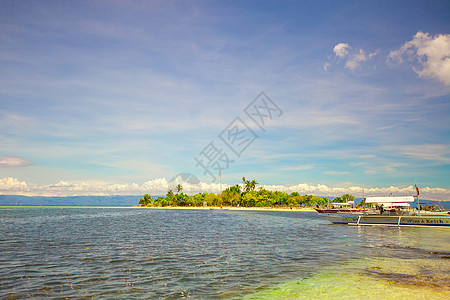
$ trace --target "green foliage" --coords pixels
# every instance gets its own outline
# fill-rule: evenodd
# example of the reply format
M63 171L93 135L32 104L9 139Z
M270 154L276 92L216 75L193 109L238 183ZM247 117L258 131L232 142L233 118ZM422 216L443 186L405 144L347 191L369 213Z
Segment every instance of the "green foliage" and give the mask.
M345 200L342 202L346 202L347 199L350 203L350 201L354 201L355 197L355 196L349 194L345 194L341 196L341 199Z
M242 178L244 185L245 192L246 191L254 191L256 187L256 186L258 183L257 181L253 179L254 180L245 180L245 177Z
M183 193L179 194L176 194L174 198L176 206L188 206L189 198L189 196Z
M174 194L173 190L169 189L164 197L159 197L153 200L149 194L145 194L144 197L139 200L139 204L143 206L153 206L157 207L174 206L184 206L201 207L205 201L208 206L224 206L263 207L309 207L319 205L324 206L328 204L329 200L324 197L318 197L311 195L305 195L301 196L297 191L290 194L280 191L270 191L263 188L262 186L255 190L258 183L256 180L247 180L243 176L244 192L239 184L227 188L219 194L205 192L196 194L190 196L182 192L183 187L179 184L176 188L177 194ZM352 195L346 194L340 197L336 197L332 202L345 202L346 200L353 201L355 197Z
M362 206L364 206L371 207L375 205L372 203L366 203L366 199L365 198L361 200L359 205Z
M333 202L338 203L342 203L346 201L341 198L341 197L337 197L333 199Z
M183 188L181 184L178 184L176 188L178 194L179 193L183 190Z
M242 199L242 206L250 207L254 207L256 205L257 201L257 199L254 191L251 191L244 193Z
M350 201L354 201L355 197L355 196L349 194L345 194L340 197L336 197L333 201L333 202L338 203L344 203L348 201L346 200Z
M319 198L319 200L317 202L318 205L327 205L329 203L329 199L325 197L321 197L323 198Z
M146 194L139 200L139 204L142 206L150 206L152 203L152 199L150 194Z
M229 206L236 206L240 203L241 197L241 189L239 185L235 185L226 189L221 193L220 197L222 201L222 205Z

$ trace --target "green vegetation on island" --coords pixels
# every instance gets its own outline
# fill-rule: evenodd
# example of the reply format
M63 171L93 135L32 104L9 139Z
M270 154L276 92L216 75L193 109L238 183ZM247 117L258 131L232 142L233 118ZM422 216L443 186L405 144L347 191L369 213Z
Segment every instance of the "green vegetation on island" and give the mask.
M220 193L205 192L195 194L190 196L182 192L183 188L179 183L176 188L176 193L171 189L168 190L165 196L158 197L154 199L150 194L146 194L140 199L139 204L145 207L170 207L181 206L200 207L204 206L219 207L225 206L230 207L265 207L269 208L280 207L286 207L301 208L327 205L330 201L328 198L309 195L300 195L297 191L290 194L280 191L270 191L265 189L261 186L257 189L258 182L255 180L246 180L244 176L242 186L238 184L227 188ZM334 202L340 202L353 201L355 197L352 195L346 194L336 198L335 197Z

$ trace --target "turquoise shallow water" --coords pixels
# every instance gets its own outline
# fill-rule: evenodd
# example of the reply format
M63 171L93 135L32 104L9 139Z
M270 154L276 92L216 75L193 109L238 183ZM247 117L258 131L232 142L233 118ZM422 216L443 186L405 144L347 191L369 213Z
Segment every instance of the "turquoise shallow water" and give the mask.
M46 297L50 298L93 297L98 299L121 298L185 298L312 299L360 298L411 299L449 298L450 250L450 230L430 228L387 228L332 225L313 213L288 211L284 212L197 210L166 210L107 208L45 207L0 207L0 298Z

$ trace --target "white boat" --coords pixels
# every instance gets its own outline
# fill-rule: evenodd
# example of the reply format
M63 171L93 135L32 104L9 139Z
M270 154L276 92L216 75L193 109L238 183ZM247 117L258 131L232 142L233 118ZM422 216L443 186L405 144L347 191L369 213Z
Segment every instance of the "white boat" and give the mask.
M376 208L358 215L356 214L340 214L333 213L327 214L325 213L319 214L329 221L335 224L341 224L356 225L360 226L365 225L394 226L412 226L435 227L445 227L450 228L450 214L422 213L417 209L413 209L410 205L410 203L415 201L413 196L407 196L405 197L367 197L365 202L375 204Z
M331 203L332 208L315 208L316 211L321 214L325 213L341 213L339 214L346 213L359 214L363 213L366 209L358 208L353 208L354 203L352 200L351 202L337 203Z

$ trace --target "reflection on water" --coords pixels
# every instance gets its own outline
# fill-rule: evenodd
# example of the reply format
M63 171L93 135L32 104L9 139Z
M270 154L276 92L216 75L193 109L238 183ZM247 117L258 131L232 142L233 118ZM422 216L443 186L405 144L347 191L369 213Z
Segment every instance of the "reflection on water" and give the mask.
M422 228L362 227L332 225L318 217L315 213L293 212L273 212L127 209L121 208L22 208L0 209L0 298L50 297L143 298L223 298L232 297L267 298L313 298L317 295L327 295L332 298L340 293L351 297L381 295L378 289L392 288L400 295L448 296L450 230L446 229Z

